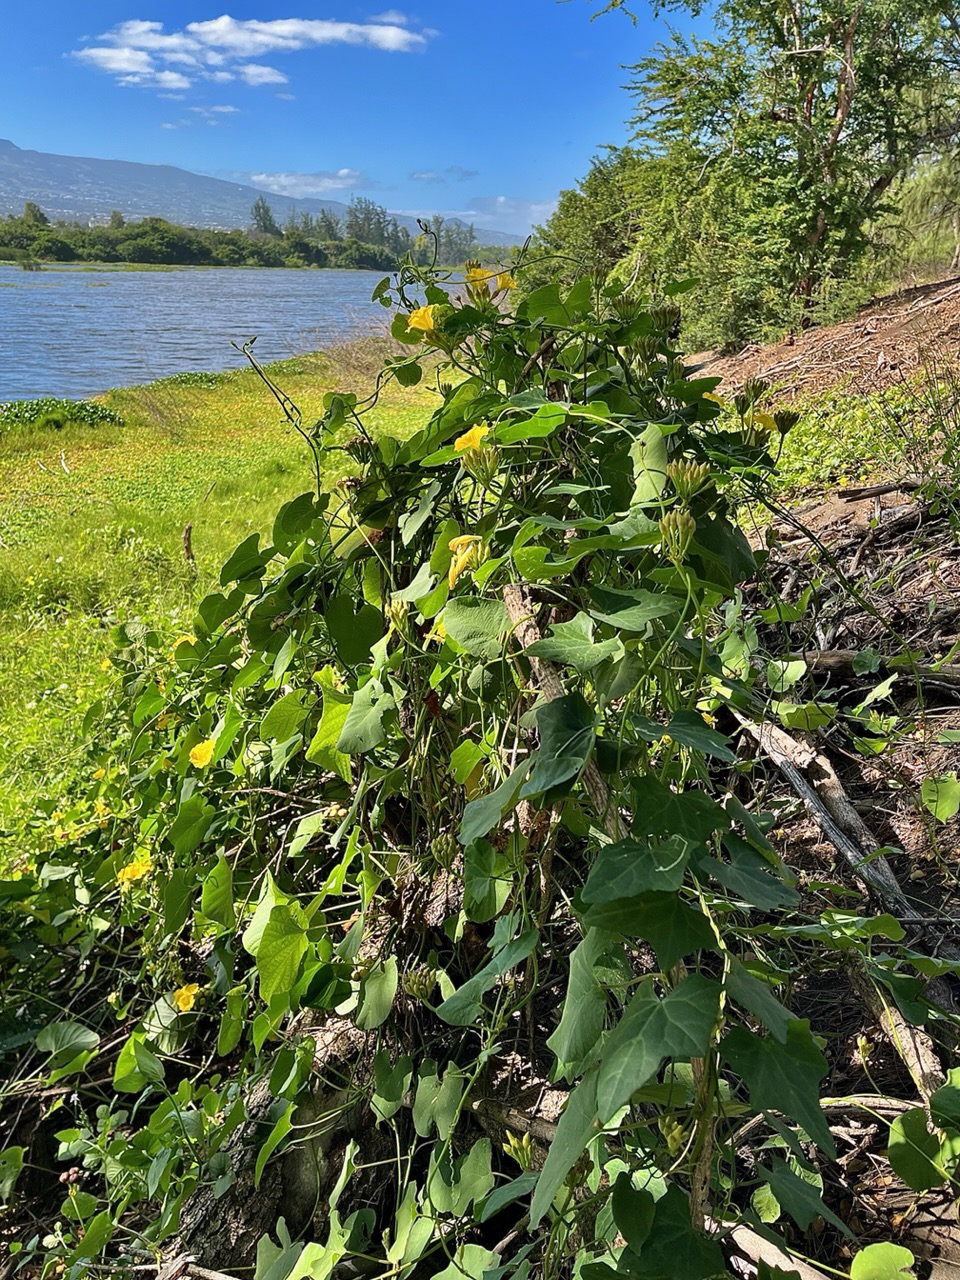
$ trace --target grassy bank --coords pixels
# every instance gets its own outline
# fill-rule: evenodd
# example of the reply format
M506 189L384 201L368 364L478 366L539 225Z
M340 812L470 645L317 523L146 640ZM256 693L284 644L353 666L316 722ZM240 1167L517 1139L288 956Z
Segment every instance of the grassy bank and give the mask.
M12 837L39 802L53 809L76 765L85 710L113 676L101 666L110 647L109 627L134 616L173 634L186 629L197 599L207 592L226 555L247 532L267 528L281 502L311 487L312 463L305 441L285 422L276 403L254 371L178 376L144 386L108 392L103 403L122 417L123 425L18 428L0 434L0 777L0 830ZM306 425L318 419L326 391L367 386L383 352L381 345L359 343L331 355L313 354L280 362L269 371L300 408ZM375 426L404 434L421 418L427 394L393 387L376 412ZM344 455L336 453L325 460L325 480L331 480ZM184 556L183 533L192 524L193 567Z

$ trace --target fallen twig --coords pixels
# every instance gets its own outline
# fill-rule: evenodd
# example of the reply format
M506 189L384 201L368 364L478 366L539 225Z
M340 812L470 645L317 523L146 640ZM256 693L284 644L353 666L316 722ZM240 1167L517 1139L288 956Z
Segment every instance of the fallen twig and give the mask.
M876 1019L883 1033L907 1068L925 1104L929 1103L930 1095L945 1082L946 1078L939 1058L929 1036L919 1028L909 1024L897 1008L889 1000L885 1000L858 958L852 958L848 965L848 974L855 992L864 1000Z
M960 664L945 664L939 667L927 664L914 663L901 665L893 659L881 657L878 670L886 674L897 673L929 683L935 683L954 688L960 688ZM815 650L805 652L802 656L809 669L851 676L857 675L854 663L859 654L854 650Z
M769 723L757 723L734 711L740 724L777 766L801 797L806 808L828 838L842 854L864 884L873 890L888 909L898 916L910 916L911 908L886 858L877 852L879 845L847 797L829 761L810 747L796 741L782 729Z
M896 492L902 492L906 493L915 492L922 487L919 482L908 480L879 484L843 489L839 493L840 500L846 503L885 495Z

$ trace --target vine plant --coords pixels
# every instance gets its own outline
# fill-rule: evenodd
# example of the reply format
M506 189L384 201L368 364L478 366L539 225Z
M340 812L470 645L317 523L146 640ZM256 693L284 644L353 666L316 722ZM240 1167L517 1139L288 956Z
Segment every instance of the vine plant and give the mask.
M546 285L511 307L514 279L473 265L463 286L411 266L376 289L408 353L389 360L371 398L333 393L309 438L328 470L340 450L342 479L284 505L266 544L254 533L233 552L188 635L174 644L132 622L115 630L118 696L90 710L91 788L57 823L58 845L46 864L3 881L7 1008L3 1046L20 1058L4 1099L18 1117L39 1087L64 1173L60 1213L14 1248L52 1275L164 1256L197 1196L230 1197L249 1148L254 1188L284 1155L339 1127L350 1135L302 1223L272 1222L257 1251L257 1280L328 1280L349 1258L365 1275L702 1279L727 1274L733 1227L745 1224L787 1245L819 1218L850 1234L819 1196L835 1144L821 1105L825 1042L786 1006L790 947L802 941L828 955L855 949L917 1019L926 1016L908 952L870 950L903 937L897 921L834 910L802 915L794 877L775 853L731 713L763 714L749 656L733 675L720 656L742 643L736 593L757 562L735 519L734 496L745 481L761 485L772 464L771 442L794 418L765 418L748 394L731 417L711 398L717 379L692 377L673 345L679 288L648 306L623 284ZM366 423L387 378L407 386L434 378L439 402L423 428L406 440L373 434ZM927 1166L951 1177L958 1141L950 1095L939 1109L943 1130L924 1130ZM9 1196L38 1160L13 1123L0 1181ZM885 1245L869 1247L871 1275L899 1274L910 1254ZM558 1104L551 1119L538 1115L530 1084ZM339 1065L328 1054L331 1033L348 1036ZM391 1172L372 1192L365 1178L380 1163ZM395 1130L393 1154L374 1138Z

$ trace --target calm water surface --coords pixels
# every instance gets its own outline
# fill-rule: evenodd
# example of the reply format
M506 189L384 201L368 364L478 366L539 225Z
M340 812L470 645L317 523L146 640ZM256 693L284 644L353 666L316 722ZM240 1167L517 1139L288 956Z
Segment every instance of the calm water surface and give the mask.
M143 383L184 370L225 370L246 364L229 343L257 337L255 352L264 363L386 328L387 311L369 300L375 284L384 273L326 270L219 268L143 271L82 270L50 267L36 273L0 264L0 401L45 396L80 398L114 387Z

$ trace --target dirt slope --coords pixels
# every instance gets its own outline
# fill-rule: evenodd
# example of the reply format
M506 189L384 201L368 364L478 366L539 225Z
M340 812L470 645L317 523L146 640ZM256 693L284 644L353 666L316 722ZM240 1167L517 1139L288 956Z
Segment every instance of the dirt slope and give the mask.
M750 345L735 355L706 354L696 358L703 374L722 376L725 390L735 391L750 377L762 377L778 390L777 401L784 402L850 382L862 393L880 392L907 379L919 369L955 356L960 349L960 278L955 277L932 284L920 286L877 300L851 321L800 332L773 346Z

